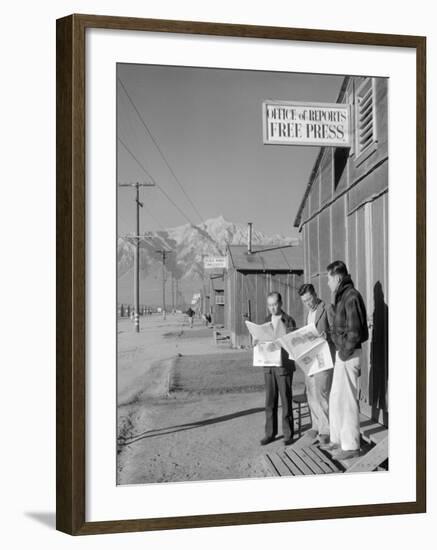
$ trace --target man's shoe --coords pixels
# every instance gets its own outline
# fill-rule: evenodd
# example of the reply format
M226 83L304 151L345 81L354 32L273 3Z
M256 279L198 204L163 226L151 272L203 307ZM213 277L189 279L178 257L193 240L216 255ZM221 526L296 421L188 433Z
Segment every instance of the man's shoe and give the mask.
M345 460L358 457L360 451L358 450L340 450L332 454L332 457L337 460Z
M330 443L330 439L329 435L319 435L319 443L322 445L328 445Z
M269 437L265 436L260 442L261 445L266 445L274 441L275 437Z
M286 439L285 438L283 442L285 447L286 446L287 446L292 444L294 440L292 436L291 438Z
M320 449L328 451L333 451L338 449L339 450L340 448L338 444L333 443L329 441L325 444L321 444L319 445Z

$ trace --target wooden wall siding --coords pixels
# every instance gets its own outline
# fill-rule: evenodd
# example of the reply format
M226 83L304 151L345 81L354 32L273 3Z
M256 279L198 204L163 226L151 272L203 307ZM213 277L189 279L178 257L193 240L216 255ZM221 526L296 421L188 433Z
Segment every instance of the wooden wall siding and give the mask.
M323 205L327 203L327 201L331 200L333 193L333 148L327 147L324 152L320 168L320 205Z
M330 302L330 293L327 284L326 266L332 261L331 242L331 223L330 208L327 208L321 212L319 216L319 287L318 292L320 297L324 300Z
M355 281L357 277L357 253L356 240L357 218L357 214L355 211L353 214L347 217L348 237L348 264L347 264L350 274Z
M225 325L225 317L227 313L224 305L220 304L216 304L216 296L222 294L226 297L228 294L227 288L227 282L224 278L223 292L219 292L215 287L217 283L217 279L209 279L209 288L208 286L209 299L205 296L203 309L205 313L210 313L212 317L212 321L214 324ZM225 303L226 305L226 298L225 299Z
M246 346L250 344L250 338L245 325L245 321L250 311L250 320L257 323L263 323L268 313L266 303L267 294L272 291L278 291L282 294L284 310L295 318L300 327L303 322L303 308L301 300L298 294L298 289L304 280L302 275L291 273L280 273L242 272L232 269L226 275L227 285L227 291L231 293L226 297L229 304L225 304L225 313L226 327L231 333L231 340L233 347Z
M334 259L345 259L353 280L362 295L365 302L368 316L369 341L363 345L363 357L360 384L360 398L362 411L387 425L388 417L387 383L388 379L388 307L387 303L388 287L387 275L388 271L388 258L386 253L388 240L388 195L386 191L346 216L346 200L342 198L323 210L318 217L303 227L303 244L308 249L304 252L308 258L316 256L311 252L312 245L320 249L320 268ZM328 303L332 302L327 283L327 278L323 268L318 271L308 261L305 267L305 280L313 282L320 297ZM317 227L317 220L320 224L316 239L310 237L310 226Z
M386 107L388 103L388 93L389 79L377 79L375 82L376 104L376 123L378 144L379 154L381 158L387 155L388 151L388 110Z
M310 221L308 225L308 234L309 248L308 252L309 262L309 273L310 277L318 276L319 270L319 266L318 231L318 219L316 218Z
M302 218L303 220L307 220L309 218L310 206L310 198L309 196L305 203L303 211Z
M225 295L224 318L224 324L225 328L229 330L233 325L233 316L235 313L234 302L235 298L234 285L235 274L234 271L228 270L225 274Z
M331 208L332 232L332 247L331 258L346 261L347 257L346 252L346 207L344 198L334 202Z
M330 208L328 207L321 212L319 216L318 232L319 236L319 273L322 273L326 271L326 267L330 262L332 258L331 245L331 223Z
M367 286L366 255L366 233L364 208L360 208L355 214L356 218L356 273L354 278L353 278L355 285L362 295L365 303L367 311L369 311L368 305ZM360 392L360 400L367 403L368 385L368 353L367 344L363 344L363 359L361 365Z
M384 250L386 251L385 256L384 269L385 267L385 281L386 295L388 296L389 287L388 266L388 245L389 211L389 197L388 192L382 195L384 207L384 222L383 226L384 234Z
M371 203L372 213L372 265L371 284L372 282L370 305L368 313L370 323L369 371L368 394L368 403L372 410L372 415L376 416L379 410L388 411L388 305L387 256L386 252L387 212L386 206L388 195L384 194ZM387 418L382 418L386 424Z
M386 253L388 244L388 169L387 146L387 80L377 80L375 86L377 138L377 145L367 159L357 165L353 148L335 189L330 174L334 177L336 156L333 150L330 155L324 155L312 186L302 220L301 228L303 233L305 280L313 283L321 298L329 303L331 298L327 285L325 270L328 263L336 259L345 260L357 288L362 294L367 308L369 332L369 340L363 347L362 372L360 382L360 398L362 410L382 422L388 424L388 403L387 394L388 372L388 307L387 303L388 287L388 258ZM347 94L351 98L362 78L351 79Z
M318 170L314 178L311 189L302 214L302 227L313 216L317 213L321 206L330 200L334 200L346 191L351 186L357 188L352 196L349 211L359 206L363 200L376 198L372 195L383 192L388 180L388 164L383 164L388 157L387 138L388 130L387 117L388 79L375 79L375 118L377 138L377 145L375 149L365 160L359 159L357 163L354 147L350 149L350 156L336 189L333 189L333 179L335 168L333 164L334 152L332 148L326 148L323 152L323 157ZM362 77L351 78L347 92L348 100L354 104L354 90L358 88L363 79ZM382 163L379 173L373 175L373 183L362 187L357 180L367 177ZM353 125L354 129L354 116L352 116Z
M357 254L356 273L356 277L355 282L361 293L366 304L367 303L366 282L366 254L365 231L366 231L365 222L364 208L360 208L356 214L357 231L356 232L356 250Z
M378 166L365 176L365 185L358 184L351 188L348 194L348 211L349 213L361 206L366 202L375 198L388 189L388 160L385 160Z
M224 305L220 305L214 304L212 314L212 320L214 324L223 325L224 323Z
M305 248L304 255L306 259L306 263L304 267L305 269L304 273L309 277L311 273L310 264L310 256L309 249L310 251L309 242L309 227L307 224L304 229L304 235L305 239L303 240Z
M314 178L310 193L309 200L309 215L311 216L315 214L319 210L320 206L320 171L318 171Z

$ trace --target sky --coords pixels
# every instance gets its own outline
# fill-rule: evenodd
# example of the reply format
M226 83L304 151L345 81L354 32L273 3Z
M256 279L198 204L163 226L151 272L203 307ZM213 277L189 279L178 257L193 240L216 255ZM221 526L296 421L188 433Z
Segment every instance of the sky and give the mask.
M319 151L318 147L264 145L262 137L262 101L275 100L319 102L336 102L343 80L342 76L318 75L275 72L127 64L117 64L117 105L118 183L148 182L151 176L159 187L141 189L141 199L144 205L140 215L140 232L172 227L188 223L198 224L204 220L222 215L228 221L244 224L251 221L256 229L270 235L297 236L293 223L314 163ZM133 233L135 226L134 189L118 187L118 234ZM156 143L164 156L160 155Z

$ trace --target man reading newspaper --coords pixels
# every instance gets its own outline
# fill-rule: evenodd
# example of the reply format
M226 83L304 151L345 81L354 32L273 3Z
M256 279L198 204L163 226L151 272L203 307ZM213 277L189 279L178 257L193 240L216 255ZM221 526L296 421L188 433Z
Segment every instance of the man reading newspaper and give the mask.
M284 438L284 445L290 445L293 441L294 431L292 407L292 382L295 365L293 360L289 358L289 355L275 340L294 330L296 326L294 319L282 310L282 298L279 292L271 292L267 298L267 305L269 312L265 325L258 326L248 322L246 323L253 337L254 351L254 365L263 365L266 392L265 401L265 437L260 441L261 445L267 445L275 439L278 431L278 403L280 395L282 411L282 430Z
M310 411L312 427L308 433L315 438L318 437L320 443L326 444L330 441L329 430L329 397L332 381L333 369L328 369L311 376L305 375L305 380L307 399ZM307 311L307 325L314 324L320 335L327 341L333 361L335 357L335 348L330 337L330 332L326 307L324 301L319 298L314 287L311 283L305 283L300 287L299 292L302 302Z

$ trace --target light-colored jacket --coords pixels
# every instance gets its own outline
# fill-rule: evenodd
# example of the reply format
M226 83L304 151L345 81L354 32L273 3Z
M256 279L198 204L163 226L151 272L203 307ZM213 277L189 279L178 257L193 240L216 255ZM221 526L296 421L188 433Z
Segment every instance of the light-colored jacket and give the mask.
M315 325L319 333L325 333L327 341L333 360L335 359L335 345L332 340L329 321L328 316L328 310L324 301L319 298L319 302L317 306L315 318Z

